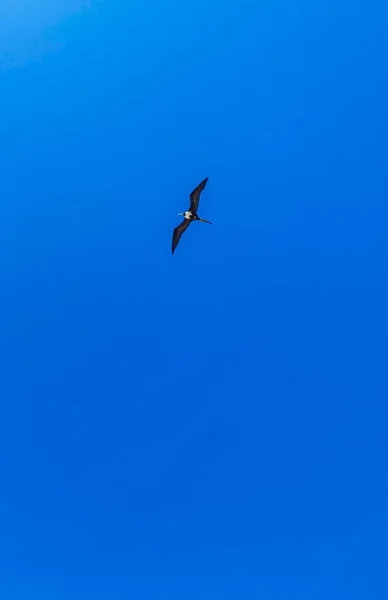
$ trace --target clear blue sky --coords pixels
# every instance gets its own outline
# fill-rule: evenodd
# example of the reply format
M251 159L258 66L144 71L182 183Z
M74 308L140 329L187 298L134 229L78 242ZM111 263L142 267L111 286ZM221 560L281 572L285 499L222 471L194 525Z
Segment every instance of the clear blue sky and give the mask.
M82 0L2 0L0 10L0 317L0 596L2 600L198 600L386 600L387 580L384 570L388 534L386 465L387 261L387 115L386 40L388 5L382 0L270 1ZM171 236L193 188L209 175L199 212L214 225L192 224L172 257Z

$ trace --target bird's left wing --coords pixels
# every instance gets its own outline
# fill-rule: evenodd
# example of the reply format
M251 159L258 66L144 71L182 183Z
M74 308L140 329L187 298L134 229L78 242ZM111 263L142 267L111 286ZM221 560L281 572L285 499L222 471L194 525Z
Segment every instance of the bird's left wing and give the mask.
M190 211L194 214L196 214L198 207L201 192L203 191L205 187L208 180L208 176L191 192L190 197Z
M182 223L175 228L173 232L172 245L172 254L173 254L178 244L181 237L184 232L188 227L192 221L189 219L185 218Z

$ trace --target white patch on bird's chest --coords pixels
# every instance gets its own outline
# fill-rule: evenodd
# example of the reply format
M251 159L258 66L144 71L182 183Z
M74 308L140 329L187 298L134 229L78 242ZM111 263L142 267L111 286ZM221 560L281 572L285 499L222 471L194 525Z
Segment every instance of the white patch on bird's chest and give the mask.
M186 211L184 215L184 216L186 219L190 219L192 215L191 211Z

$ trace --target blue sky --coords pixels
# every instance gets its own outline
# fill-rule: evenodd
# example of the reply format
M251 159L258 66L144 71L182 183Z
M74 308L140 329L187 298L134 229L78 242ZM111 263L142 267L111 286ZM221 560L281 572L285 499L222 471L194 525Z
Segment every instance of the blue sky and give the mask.
M38 0L0 3L0 80L1 84L0 167L0 392L2 412L0 423L0 596L6 600L154 599L367 600L386 598L387 483L386 401L387 299L386 53L387 5L383 1L267 2L224 0L220 2ZM171 257L171 236L193 188L209 175L199 212L214 225L192 224Z

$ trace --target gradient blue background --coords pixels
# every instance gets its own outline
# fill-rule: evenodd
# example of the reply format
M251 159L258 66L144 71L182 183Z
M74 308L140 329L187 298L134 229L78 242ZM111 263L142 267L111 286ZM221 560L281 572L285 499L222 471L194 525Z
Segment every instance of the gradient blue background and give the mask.
M0 286L1 341L0 350L0 597L5 600L128 599L382 600L387 598L386 553L388 535L386 466L387 232L387 3L382 1L220 1L214 2L37 0L29 2L3 2L0 11ZM171 257L171 235L192 189L209 175L199 212L215 225L193 224Z

